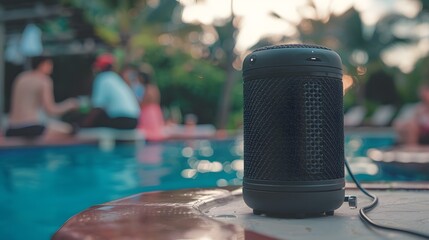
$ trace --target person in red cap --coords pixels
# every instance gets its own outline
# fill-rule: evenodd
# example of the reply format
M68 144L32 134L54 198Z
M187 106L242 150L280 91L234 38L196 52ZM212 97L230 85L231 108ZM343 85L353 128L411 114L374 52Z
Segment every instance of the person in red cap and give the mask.
M132 90L118 74L113 71L113 66L115 62L115 58L110 54L103 54L97 57L93 65L93 69L97 73L93 85L93 90L91 98L91 104L93 108L85 119L80 124L81 127L105 127L119 129L132 129L136 128L140 111L137 100Z

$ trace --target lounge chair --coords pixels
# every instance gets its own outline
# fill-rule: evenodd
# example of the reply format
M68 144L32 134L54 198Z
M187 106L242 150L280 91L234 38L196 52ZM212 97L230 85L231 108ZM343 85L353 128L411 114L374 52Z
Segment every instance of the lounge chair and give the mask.
M364 119L366 114L366 110L365 107L361 106L354 106L347 111L344 116L344 125L347 127L356 127L362 125Z
M381 107L380 105L372 115L369 122L371 126L381 127L386 126L388 126L391 122L396 112L396 108L392 105L382 105Z

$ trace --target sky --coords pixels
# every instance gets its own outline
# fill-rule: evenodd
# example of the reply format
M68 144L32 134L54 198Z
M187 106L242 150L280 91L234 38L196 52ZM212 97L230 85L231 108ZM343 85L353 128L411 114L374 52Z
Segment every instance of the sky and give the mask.
M391 13L398 13L411 19L417 16L421 9L421 3L417 0L320 0L314 1L316 9L309 7L310 0L234 0L232 6L233 11L235 16L241 19L238 26L237 44L235 49L238 54L243 54L261 39L265 37L276 37L286 36L292 39L299 39L299 33L296 26L303 18L316 19L323 21L328 21L331 15L340 15L353 7L358 11L365 26L363 30L365 35L373 34L375 24L385 15ZM419 33L414 44L398 45L384 52L381 57L386 64L399 67L404 72L410 72L418 59L429 53L429 23L416 26L405 23L393 30L398 34L403 34L407 35ZM221 24L231 16L231 0L179 0L184 7L182 21L189 23L201 23L206 25ZM273 11L282 18L278 19L272 16ZM400 56L406 56L406 61Z

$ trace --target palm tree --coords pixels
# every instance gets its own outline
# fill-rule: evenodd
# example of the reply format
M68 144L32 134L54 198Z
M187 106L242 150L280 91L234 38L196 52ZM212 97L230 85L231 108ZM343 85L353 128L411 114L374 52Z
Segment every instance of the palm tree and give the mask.
M332 14L326 18L319 18L309 19L302 16L302 20L297 26L299 34L299 38L294 40L310 43L324 45L337 51L342 58L343 62L347 69L347 73L353 76L360 82L364 82L371 71L377 71L384 65L381 59L382 53L392 47L398 44L409 44L415 41L412 36L398 36L394 34L392 30L395 25L400 23L405 20L417 22L422 22L422 13L414 19L410 19L397 13L391 13L384 16L373 26L368 33L368 27L363 24L360 13L351 7L348 11L338 16ZM356 90L358 104L363 104L364 100L364 90L363 85ZM314 0L308 2L308 7L313 9L317 14L317 8ZM423 10L429 8L427 1L422 1L423 5ZM290 41L290 38L284 37L283 41ZM274 17L283 18L273 12ZM270 39L263 39L264 43ZM260 46L259 42L255 47Z
M125 59L125 63L130 62L142 56L142 49L137 49L133 39L144 33L149 36L154 36L168 30L175 16L173 13L178 5L175 1L161 0L156 4L149 0L93 0L89 1L85 0L64 0L65 3L85 10L86 16L95 26L98 35L113 46L118 47L124 51Z
M225 24L224 26L216 27L217 32L218 36L218 40L212 47L211 45L212 51L210 52L214 53L217 51L222 51L225 53L222 61L221 67L225 70L226 74L226 78L223 87L219 101L218 109L217 114L217 127L220 129L225 129L228 121L231 109L231 101L233 89L237 78L237 71L234 69L233 64L238 57L234 50L235 49L236 41L234 35L237 30L233 23L234 23L234 15L232 7L232 0L231 3L231 16Z
M235 86L236 81L238 78L237 72L233 66L238 57L235 51L236 42L235 35L237 29L234 23L233 0L230 0L230 16L223 20L221 24L212 24L211 26L207 26L200 22L192 23L193 24L201 26L201 28L208 27L213 32L214 30L216 37L216 41L210 44L201 46L208 53L206 58L211 60L215 64L221 67L225 71L226 75L221 92L218 105L216 125L220 129L225 129L228 122L231 110L233 90ZM195 0L194 5L204 4L205 0ZM194 43L194 45L201 45L201 43ZM204 34L204 29L201 33Z

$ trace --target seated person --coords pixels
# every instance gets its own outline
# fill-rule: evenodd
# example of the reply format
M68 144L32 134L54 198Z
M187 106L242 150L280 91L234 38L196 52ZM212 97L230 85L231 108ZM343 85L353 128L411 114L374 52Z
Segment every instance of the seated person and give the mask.
M196 134L197 128L196 130L197 124L198 119L196 115L192 114L186 114L185 117L185 122L184 135L188 136L192 136Z
M93 108L81 123L81 127L105 127L119 129L133 129L137 127L140 110L137 100L131 89L120 76L113 71L114 57L109 54L103 54L97 58L93 66L94 69L97 74L93 84L93 90L91 100L91 104Z
M429 82L420 87L419 94L422 102L418 104L413 115L408 120L396 123L395 128L399 135L403 144L411 146L422 145L429 145Z
M144 91L145 91L141 77L140 75L139 77L139 72L136 67L132 65L128 65L122 70L121 75L123 79L130 87L133 91L138 101L139 105L142 103L144 95Z
M147 139L156 141L158 140L162 140L166 137L164 130L165 125L162 111L160 105L160 101L161 97L160 92L157 86L153 81L151 72L152 72L151 68L147 66L142 66L143 70L140 73L140 78L144 85L145 92L141 104L141 113L138 128L144 132Z
M49 116L58 116L63 114L78 107L78 102L74 99L68 99L60 103L55 103L53 95L53 86L52 79L48 76L52 73L53 67L53 63L51 59L42 56L33 58L32 63L33 70L22 73L14 80L12 92L12 99L9 123L9 126L5 133L6 137L18 137L35 138L43 135L47 138L63 136L73 133L73 128L67 124L61 123L47 125L39 119L39 111L44 110Z

